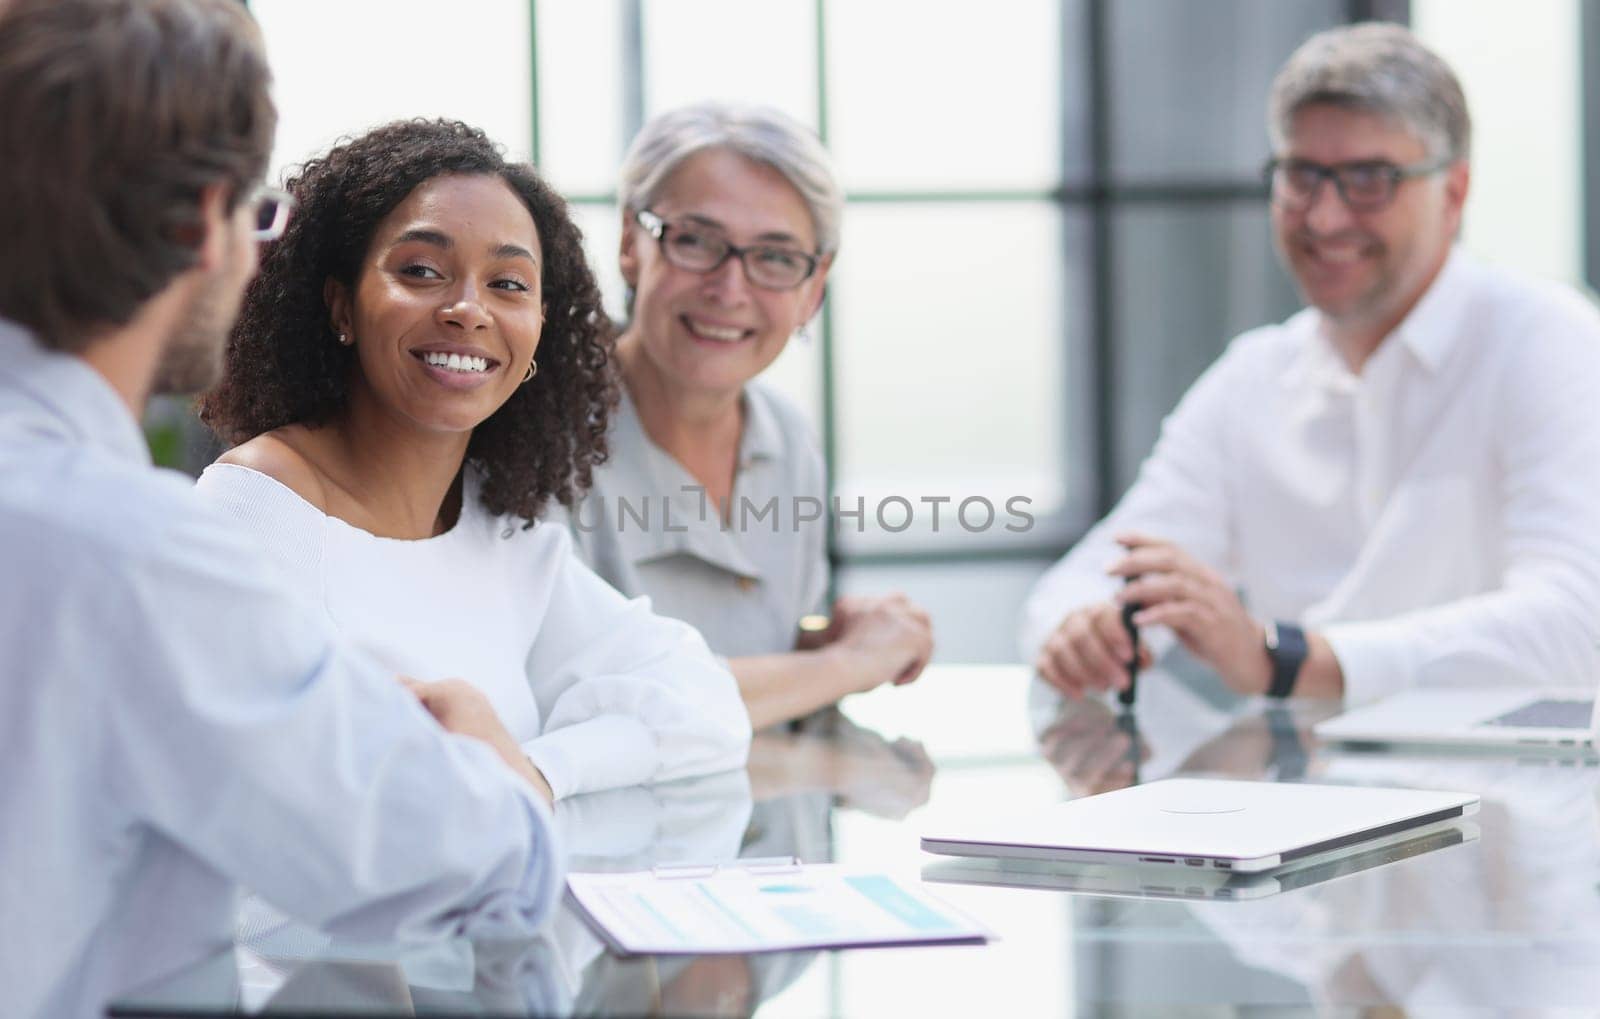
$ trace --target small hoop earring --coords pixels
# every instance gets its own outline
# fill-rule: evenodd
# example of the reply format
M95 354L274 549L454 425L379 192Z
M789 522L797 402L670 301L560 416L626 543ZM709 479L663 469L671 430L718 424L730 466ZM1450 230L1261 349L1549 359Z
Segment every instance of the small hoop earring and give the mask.
M524 384L531 380L537 373L537 362L530 360L529 368L522 381Z

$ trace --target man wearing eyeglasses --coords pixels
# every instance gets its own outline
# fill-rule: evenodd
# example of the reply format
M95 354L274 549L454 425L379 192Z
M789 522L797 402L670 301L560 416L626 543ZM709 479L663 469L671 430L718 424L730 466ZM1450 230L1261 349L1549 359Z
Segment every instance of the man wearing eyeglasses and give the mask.
M1117 508L1039 582L1026 608L1024 648L1046 682L1069 695L1127 687L1132 644L1120 611L1130 604L1132 625L1171 633L1239 694L1342 696L1355 702L1419 683L1592 683L1600 670L1600 318L1576 293L1478 263L1454 248L1470 183L1468 110L1452 70L1401 26L1365 23L1318 34L1293 54L1273 82L1268 121L1275 153L1267 167L1275 245L1309 306L1286 322L1247 332L1197 381L1165 423L1155 449Z
M260 37L237 0L16 0L0 14L0 490L0 1011L9 1016L101 1016L107 999L226 948L232 932L239 883L298 919L349 937L524 936L552 913L560 881L548 810L528 781L532 765L467 684L418 684L415 697L377 666L342 649L323 620L282 593L272 566L196 499L188 480L153 470L137 420L151 392L192 390L216 378L223 343L256 265L256 243L280 234L289 212L284 196L251 188L265 172L276 119Z

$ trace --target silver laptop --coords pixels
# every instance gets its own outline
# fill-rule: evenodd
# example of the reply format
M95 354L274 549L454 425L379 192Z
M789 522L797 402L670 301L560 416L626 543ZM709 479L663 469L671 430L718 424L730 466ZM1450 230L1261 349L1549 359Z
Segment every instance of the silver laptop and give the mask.
M1324 741L1365 744L1402 744L1521 749L1531 747L1578 751L1595 750L1600 724L1594 687L1570 689L1415 689L1397 694L1315 725L1314 733Z
M1019 859L946 858L924 865L921 874L924 881L1048 889L1106 897L1232 901L1250 901L1345 877L1476 840L1480 834L1476 823L1453 819L1375 839L1371 842L1302 858L1266 874L1246 874L1218 869L1129 867Z
M929 852L957 856L1062 861L1253 873L1269 872L1299 860L1476 813L1479 798L1474 794L1347 786L1174 778L1056 804L1022 817L925 832L921 846Z

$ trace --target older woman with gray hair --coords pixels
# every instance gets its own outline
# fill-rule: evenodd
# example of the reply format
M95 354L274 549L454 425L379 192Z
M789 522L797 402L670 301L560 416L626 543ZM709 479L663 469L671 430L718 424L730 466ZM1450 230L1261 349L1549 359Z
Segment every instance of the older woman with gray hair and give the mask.
M623 223L619 262L629 290L629 320L618 337L617 354L625 389L610 435L611 460L596 471L589 497L566 518L581 552L604 578L629 596L648 595L657 611L692 623L729 662L756 728L802 716L853 692L917 678L933 650L929 617L902 596L839 598L825 629L799 641L801 618L827 610L826 481L819 447L800 411L758 378L819 309L839 241L843 194L816 134L774 110L703 104L664 113L644 125L625 158L620 195Z

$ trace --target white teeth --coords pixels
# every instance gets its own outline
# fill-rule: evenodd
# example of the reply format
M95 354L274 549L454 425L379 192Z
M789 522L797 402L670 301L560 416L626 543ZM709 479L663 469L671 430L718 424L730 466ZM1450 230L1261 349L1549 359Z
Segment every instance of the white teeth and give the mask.
M692 329L696 334L705 338L720 342L736 342L744 336L744 330L736 328L718 327L692 321L690 323Z
M483 373L489 369L489 363L487 358L475 356L463 356L455 353L433 352L424 352L423 359L428 365L459 372Z
M1349 264L1359 260L1365 255L1365 248L1357 244L1338 244L1336 245L1311 245L1311 251L1315 257L1325 262L1336 264Z

